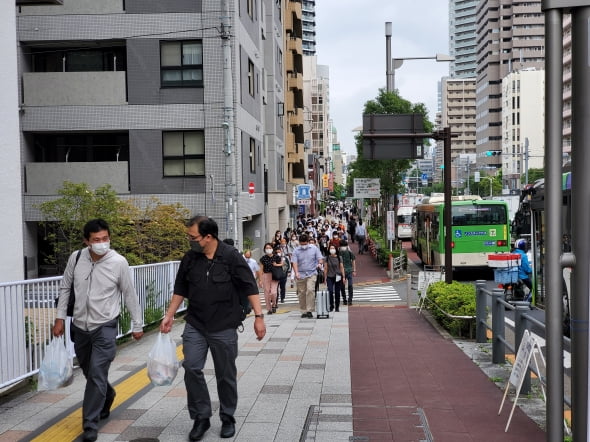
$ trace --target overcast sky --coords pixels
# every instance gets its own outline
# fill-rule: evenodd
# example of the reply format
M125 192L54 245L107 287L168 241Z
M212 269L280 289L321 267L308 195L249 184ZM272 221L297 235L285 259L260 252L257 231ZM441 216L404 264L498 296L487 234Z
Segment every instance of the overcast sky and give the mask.
M385 22L392 21L392 58L434 56L438 53L448 54L448 0L316 0L316 53L319 64L329 66L330 78L330 116L337 131L342 151L356 154L353 129L362 125L362 111L365 103L378 96L378 89L386 87L386 67ZM402 97L414 103L423 102L429 111L429 118L433 123L437 109L437 82L448 73L449 64L432 60L407 60L395 72L395 87Z

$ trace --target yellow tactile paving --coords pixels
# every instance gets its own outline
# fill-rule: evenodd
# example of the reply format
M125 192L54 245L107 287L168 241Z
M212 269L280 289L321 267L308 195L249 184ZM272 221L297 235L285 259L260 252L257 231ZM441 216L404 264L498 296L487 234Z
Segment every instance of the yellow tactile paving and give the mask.
M70 414L59 421L55 422L52 426L32 440L36 442L52 442L64 440L74 440L83 433L82 422L82 409L78 408ZM125 380L114 386L117 394L114 402L111 408L113 410L149 385L150 381L147 374L147 368L143 368ZM177 356L179 360L183 360L182 345L177 347Z

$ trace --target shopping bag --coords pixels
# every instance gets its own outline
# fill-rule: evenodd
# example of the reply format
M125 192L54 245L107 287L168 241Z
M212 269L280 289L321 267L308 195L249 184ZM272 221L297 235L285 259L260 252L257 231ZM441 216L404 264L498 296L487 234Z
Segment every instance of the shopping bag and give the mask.
M38 380L38 391L53 390L70 385L73 380L73 361L71 356L66 349L63 334L62 336L53 338L45 349L45 354L40 366Z
M149 378L153 385L160 386L171 385L177 374L179 366L179 362L176 353L176 345L171 338L169 333L162 333L160 332L154 345L148 355L147 369Z

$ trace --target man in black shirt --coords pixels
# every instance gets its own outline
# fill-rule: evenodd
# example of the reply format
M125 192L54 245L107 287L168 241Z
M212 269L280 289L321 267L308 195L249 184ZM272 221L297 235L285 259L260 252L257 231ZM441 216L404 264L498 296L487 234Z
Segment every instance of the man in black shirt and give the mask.
M238 354L237 328L241 325L240 293L247 296L255 313L254 330L259 341L265 336L265 327L257 284L247 263L235 248L224 243L218 239L218 227L213 219L203 216L196 216L188 222L188 236L192 247L181 260L174 287L174 292L168 309L159 329L164 333L170 332L176 311L185 299L189 301L183 338L185 381L189 414L194 424L189 436L190 440L201 440L210 426L209 419L212 415L211 402L203 371L209 348L214 362L222 425L220 436L225 439L235 435L235 422L234 415L237 405L237 370L235 362Z

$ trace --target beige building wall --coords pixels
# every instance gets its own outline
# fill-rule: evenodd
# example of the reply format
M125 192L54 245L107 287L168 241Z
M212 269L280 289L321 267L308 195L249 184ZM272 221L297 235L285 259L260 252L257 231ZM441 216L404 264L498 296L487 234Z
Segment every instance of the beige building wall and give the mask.
M476 78L443 78L442 83L442 103L440 119L440 127L450 127L452 134L456 135L451 142L451 159L454 167L451 172L452 180L456 185L460 178L466 179L467 174L472 175L476 165L467 164L476 152ZM442 161L442 142L437 152L441 150L441 156L437 155L436 167L438 171ZM461 174L459 168L465 168L465 172ZM439 182L437 175L434 180Z

